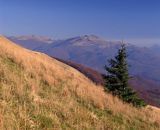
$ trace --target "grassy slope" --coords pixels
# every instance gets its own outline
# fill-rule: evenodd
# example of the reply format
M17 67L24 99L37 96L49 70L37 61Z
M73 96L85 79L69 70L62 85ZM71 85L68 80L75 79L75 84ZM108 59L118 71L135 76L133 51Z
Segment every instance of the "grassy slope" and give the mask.
M160 88L154 81L147 79L147 80L142 78L138 76L133 78L129 81L131 87L136 91L137 91L138 95L147 103L154 106L160 107ZM85 66L71 61L67 61L60 59L56 58L57 60L66 64L74 68L82 73L92 81L96 84L99 85L104 85L105 82L103 78L103 75L97 71Z
M145 108L140 110L136 109L131 106L124 104L115 97L113 97L109 94L104 94L102 87L98 87L83 75L74 69L66 65L43 54L27 50L16 45L3 37L0 37L0 129L5 130L27 130L31 129L38 130L55 130L63 129L70 130L89 130L100 129L104 130L111 129L120 130L127 129L136 130L143 129L147 130L158 129L160 126L160 111L150 107Z

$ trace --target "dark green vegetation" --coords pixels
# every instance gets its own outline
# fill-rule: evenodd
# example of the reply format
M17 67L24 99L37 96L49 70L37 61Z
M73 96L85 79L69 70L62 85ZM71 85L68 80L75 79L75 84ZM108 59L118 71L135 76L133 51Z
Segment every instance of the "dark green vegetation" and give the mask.
M109 62L109 67L107 66L105 66L107 73L109 75L105 76L105 81L106 81L105 85L106 89L114 95L116 95L122 99L122 100L126 102L131 103L135 106L138 107L146 106L145 102L136 95L136 94L129 85L128 80L129 82L130 76L129 78L128 66L127 59L126 48L124 44L123 44L119 50L118 49L118 53L115 57L115 59L111 59L107 62Z

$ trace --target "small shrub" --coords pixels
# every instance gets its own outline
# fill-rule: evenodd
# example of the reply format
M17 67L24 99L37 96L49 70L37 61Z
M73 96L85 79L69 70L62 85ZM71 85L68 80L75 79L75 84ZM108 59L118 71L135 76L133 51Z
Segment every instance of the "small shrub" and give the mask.
M38 114L40 115L38 115L34 117L35 123L36 121L39 127L39 129L44 129L53 128L54 124L53 123L52 117L51 119L48 115L47 117L44 115Z

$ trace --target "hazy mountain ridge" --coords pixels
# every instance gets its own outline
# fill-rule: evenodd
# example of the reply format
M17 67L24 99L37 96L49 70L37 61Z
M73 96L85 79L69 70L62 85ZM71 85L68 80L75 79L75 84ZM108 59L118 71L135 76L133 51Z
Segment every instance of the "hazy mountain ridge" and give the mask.
M28 49L34 50L36 48L43 46L47 44L53 43L54 40L50 38L43 36L28 35L24 36L26 35L22 36L14 36L6 37L11 40L17 44L22 46Z
M104 69L103 68L107 61L107 59L113 58L115 54L121 43L121 41L105 41L105 40L93 35L83 35L85 36L80 36L63 40L56 40L52 43L45 45L47 44L41 44L37 46L34 45L38 43L31 42L34 47L31 48L31 49L42 52L55 57L66 60L70 60L78 63L86 65L103 73L104 73ZM128 56L129 56L128 60L130 65L131 65L130 71L132 75L146 76L144 77L149 78L150 78L156 81L160 81L160 56L154 53L153 52L151 48L143 47L138 47L134 45L130 44L127 43ZM25 41L20 41L25 47Z
M46 36L42 36L32 35L23 35L21 36L11 36L8 38L15 40L19 40L19 41L23 40L21 41L26 40L32 40L46 43L52 43L54 40L53 39Z

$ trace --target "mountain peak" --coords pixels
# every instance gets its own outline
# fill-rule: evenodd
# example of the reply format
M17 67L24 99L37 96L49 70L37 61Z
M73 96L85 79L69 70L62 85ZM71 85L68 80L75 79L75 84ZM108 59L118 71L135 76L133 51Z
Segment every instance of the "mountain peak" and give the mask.
M89 40L103 40L101 38L95 35L84 35L82 36L81 37L81 38Z
M87 46L100 44L99 45L106 43L107 42L103 39L95 35L84 35L80 36L74 37L66 40L64 41L73 45L80 46Z
M95 42L100 41L105 41L105 40L95 35L82 35L84 36L79 36L79 39L89 41Z
M94 35L81 35L83 36L79 36L67 39L62 42L66 44L64 45L68 44L66 45L82 46L91 46L103 48L114 46L121 46L119 45L123 42L119 41L109 41L102 38L98 36Z

